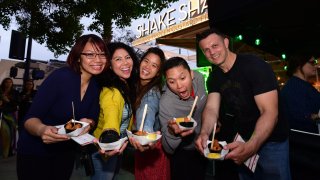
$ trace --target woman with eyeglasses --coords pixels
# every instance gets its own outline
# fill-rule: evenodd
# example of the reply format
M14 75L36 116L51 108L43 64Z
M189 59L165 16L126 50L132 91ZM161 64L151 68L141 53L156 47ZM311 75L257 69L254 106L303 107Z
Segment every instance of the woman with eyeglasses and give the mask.
M289 59L289 63L287 73L290 78L282 89L280 94L281 100L281 111L286 119L288 120L290 128L314 133L319 133L318 127L316 119L319 119L318 114L320 107L320 93L312 85L309 81L316 76L317 66L317 60L313 56L309 56L305 54L296 54Z
M51 180L69 180L71 176L74 166L77 145L67 134L58 134L58 130L57 125L62 125L73 119L91 124L83 130L81 134L88 132L98 119L99 111L99 98L100 88L94 77L104 71L108 66L109 55L104 41L96 35L92 34L86 34L77 39L67 58L67 66L56 70L47 77L40 87L35 97L31 106L22 123L24 126L20 131L18 144L17 167L18 180L42 179Z
M139 63L133 48L121 42L113 42L108 45L108 49L111 55L110 66L105 72L99 75L99 81L102 87L102 90L100 94L100 113L97 127L93 133L94 136L101 142L107 143L111 138L115 141L119 139L127 136L126 129L130 129L132 122L134 112L133 107L136 97L136 82L138 81ZM92 154L92 156L95 172L91 179L94 180L114 179L118 173L121 162L122 154L128 143L127 141L118 149L107 151L101 150Z

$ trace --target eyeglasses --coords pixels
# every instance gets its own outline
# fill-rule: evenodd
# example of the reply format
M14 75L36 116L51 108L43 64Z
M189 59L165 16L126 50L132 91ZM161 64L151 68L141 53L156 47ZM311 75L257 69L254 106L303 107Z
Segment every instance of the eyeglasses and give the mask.
M106 55L103 53L99 53L101 54L97 53L81 53L81 55L85 55L87 57L85 58L91 59L95 59L98 54L99 59L100 58L101 59L106 59Z
M318 60L316 59L312 60L307 62L312 65L317 65L318 64Z

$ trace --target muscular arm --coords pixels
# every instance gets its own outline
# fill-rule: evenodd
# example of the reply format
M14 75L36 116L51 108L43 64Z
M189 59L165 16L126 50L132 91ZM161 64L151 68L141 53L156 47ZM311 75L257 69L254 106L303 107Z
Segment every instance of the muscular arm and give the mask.
M196 141L196 148L201 152L203 152L203 150L207 145L208 136L209 136L213 129L214 123L218 121L220 104L220 94L218 93L210 93L208 96L208 98L204 109L202 115L202 125L201 129L200 134Z
M236 142L231 143L227 145L227 149L233 150L227 154L226 159L232 159L238 164L242 163L259 150L261 146L270 135L274 128L277 121L278 111L278 94L277 90L273 90L268 92L254 96L255 100L260 112L260 116L256 124L254 132L250 139L246 143Z
M271 134L277 122L278 112L278 94L277 90L274 90L269 92L258 95L254 97L260 112L260 116L256 124L254 132L252 136L248 142L247 142L250 146L254 147L254 153L256 153L261 146L265 141Z

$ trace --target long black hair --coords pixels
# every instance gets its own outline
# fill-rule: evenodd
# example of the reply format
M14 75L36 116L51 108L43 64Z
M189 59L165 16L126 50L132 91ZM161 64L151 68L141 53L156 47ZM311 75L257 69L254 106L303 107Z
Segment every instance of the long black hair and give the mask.
M149 54L153 54L157 55L160 59L160 64L158 74L147 84L143 86L142 87L141 83L138 83L137 90L137 95L135 103L135 110L138 108L144 95L152 88L155 87L159 90L160 94L162 92L163 80L162 67L165 61L165 57L164 53L160 48L156 47L151 47L145 52L141 58L140 63L141 65L141 63L145 57Z
M128 52L133 62L133 65L131 74L129 78L124 81L120 79L120 77L114 73L114 71L110 68L109 68L98 76L98 81L100 85L100 86L104 87L113 88L117 88L120 92L125 101L129 106L130 109L132 109L134 103L136 98L136 89L139 76L139 62L137 57L133 48L121 42L112 42L107 45L107 49L109 50L111 59L110 62L111 64L112 60L112 56L114 55L115 51L119 49L123 49Z

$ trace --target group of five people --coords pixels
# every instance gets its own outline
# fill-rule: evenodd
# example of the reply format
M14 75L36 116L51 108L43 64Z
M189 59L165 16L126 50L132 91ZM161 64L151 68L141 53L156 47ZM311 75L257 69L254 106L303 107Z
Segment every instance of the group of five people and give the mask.
M143 146L133 138L129 138L130 143L135 149L135 179L205 179L206 167L206 158L202 155L215 124L219 124L217 138L229 142L224 148L230 150L223 161L216 161L216 178L247 179L290 179L288 134L287 121L278 117L278 100L279 90L276 79L270 66L257 56L236 54L229 50L229 39L217 29L211 29L199 35L199 45L207 58L215 67L208 78L207 85L209 94L207 95L204 78L199 72L191 70L186 60L180 57L173 57L166 60L163 51L156 47L149 48L139 61L132 47L120 42L113 42L106 45L100 37L91 34L81 36L71 50L67 59L68 66L55 71L41 85L30 109L23 121L18 144L17 169L19 179L69 179L72 173L75 157L76 144L66 135L59 134L56 125L64 124L73 118L91 124L82 133L91 133L98 139L107 130L115 130L120 138L126 137L126 130L140 127L145 104L149 104L144 124L144 130L162 135L161 141ZM120 149L93 152L92 156L95 172L90 179L114 179L121 165L122 154L129 142L125 142ZM195 128L184 130L180 129L174 118L187 117L197 96L198 100L191 117L198 124ZM243 163L254 154L259 154L256 168L253 174ZM241 134L244 142L234 141L236 134Z

